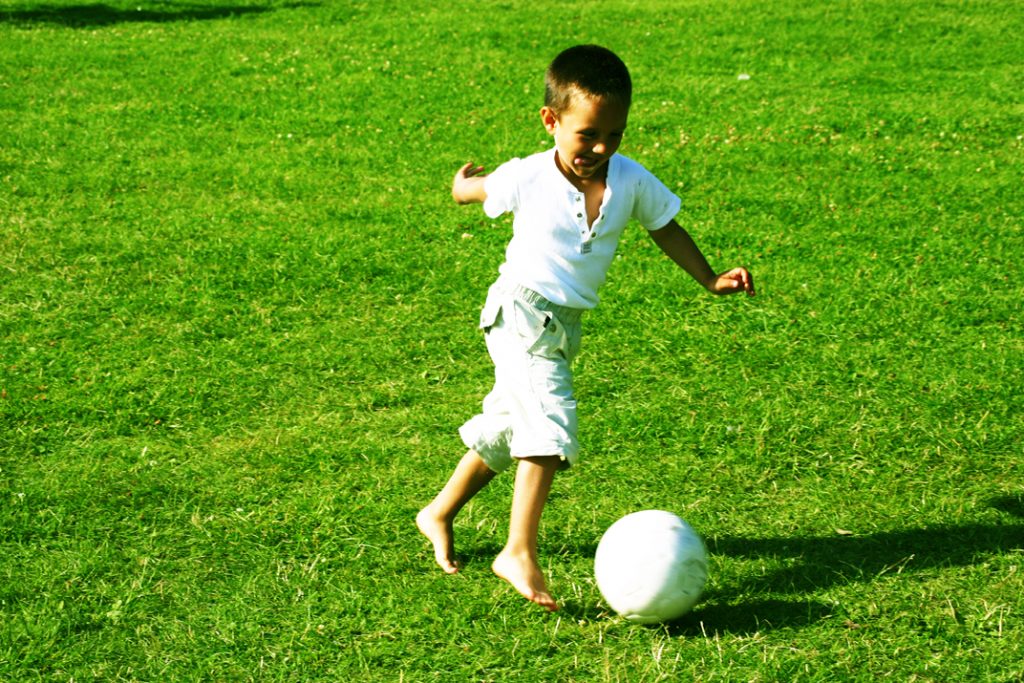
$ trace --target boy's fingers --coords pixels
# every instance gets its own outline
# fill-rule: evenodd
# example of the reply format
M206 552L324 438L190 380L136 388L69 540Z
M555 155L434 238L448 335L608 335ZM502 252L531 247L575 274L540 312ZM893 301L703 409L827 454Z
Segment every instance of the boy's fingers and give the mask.
M466 177L471 177L477 175L483 171L484 167L480 165L476 165L472 162L468 162L459 169L458 175Z
M744 291L751 296L755 295L753 279L752 275L744 268L736 268L722 275L722 279L728 283L723 291L730 293Z
M736 268L728 274L735 283L736 289L738 291L743 290L750 294L753 290L753 284L752 277L745 268Z
M743 288L749 295L753 296L755 292L753 276L745 269L741 269L741 277L743 285Z

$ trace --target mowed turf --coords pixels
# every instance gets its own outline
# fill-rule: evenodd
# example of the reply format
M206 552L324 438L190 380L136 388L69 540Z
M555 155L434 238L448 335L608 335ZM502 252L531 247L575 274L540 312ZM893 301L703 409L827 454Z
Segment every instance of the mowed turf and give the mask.
M426 4L416 3L0 2L0 680L643 681L1013 681L1024 677L1024 477L1021 416L1024 117L1019 51L1024 19L1016 2L737 1ZM759 297L712 299L670 263L636 225L627 230L598 308L588 315L577 375L584 453L579 467L557 478L541 534L542 558L561 612L536 610L488 570L505 532L512 477L500 478L462 513L456 528L465 571L444 577L411 523L462 454L456 431L489 389L491 367L474 322L512 226L450 201L450 177L467 160L489 167L551 144L539 122L543 68L560 49L584 41L614 48L631 67L636 90L623 152L647 165L683 198L682 222L718 268L746 264L757 278ZM710 555L709 588L695 610L674 624L642 628L612 614L593 583L593 552L604 529L623 514L653 507L680 513L704 536Z

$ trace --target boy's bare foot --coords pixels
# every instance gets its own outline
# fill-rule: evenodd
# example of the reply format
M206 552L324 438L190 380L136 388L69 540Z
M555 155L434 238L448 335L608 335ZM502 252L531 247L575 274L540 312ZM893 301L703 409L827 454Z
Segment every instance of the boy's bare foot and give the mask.
M440 518L433 514L429 506L420 511L416 518L416 524L421 533L432 543L436 561L445 573L452 574L456 573L459 568L455 559L454 544L454 535L451 521Z
M510 583L519 593L529 600L551 611L558 611L558 604L547 591L546 584L543 574L534 559L527 556L522 556L503 550L493 562L492 569L496 575Z

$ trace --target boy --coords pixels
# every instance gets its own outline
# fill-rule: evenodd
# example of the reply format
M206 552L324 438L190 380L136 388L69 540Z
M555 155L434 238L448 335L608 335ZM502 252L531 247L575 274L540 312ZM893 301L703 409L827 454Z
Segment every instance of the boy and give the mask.
M540 112L543 125L554 140L554 149L503 164L489 176L482 167L467 162L455 175L451 193L458 204L480 203L492 219L511 210L514 214L513 234L497 281L490 289L479 321L495 366L495 385L483 402L483 411L459 429L468 450L441 491L417 516L417 526L433 545L436 563L447 573L457 573L452 520L470 499L516 459L517 465L507 543L492 564L493 571L529 600L553 611L559 607L548 591L536 554L539 523L556 471L575 464L578 453L576 405L572 390L571 363L579 348L581 314L595 305L622 230L632 217L648 230L655 243L677 264L713 294L755 293L751 275L742 267L716 275L686 231L674 220L681 200L639 164L616 154L625 130L631 99L631 81L627 68L615 54L598 46L582 45L565 50L554 59L545 75L545 103Z

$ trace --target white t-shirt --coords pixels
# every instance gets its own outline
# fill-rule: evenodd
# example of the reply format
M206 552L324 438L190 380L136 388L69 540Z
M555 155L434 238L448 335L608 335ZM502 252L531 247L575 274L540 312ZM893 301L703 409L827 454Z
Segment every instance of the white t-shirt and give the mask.
M662 229L677 215L681 200L639 163L617 154L609 158L605 190L599 217L588 227L584 196L562 174L556 164L554 148L522 159L516 158L501 165L485 179L486 200L483 209L489 217L495 218L509 211L514 212L513 235L506 251L506 259L500 268L502 278L535 291L554 303L575 308L590 309L598 304L597 291L605 280L621 234L632 217L648 230Z

